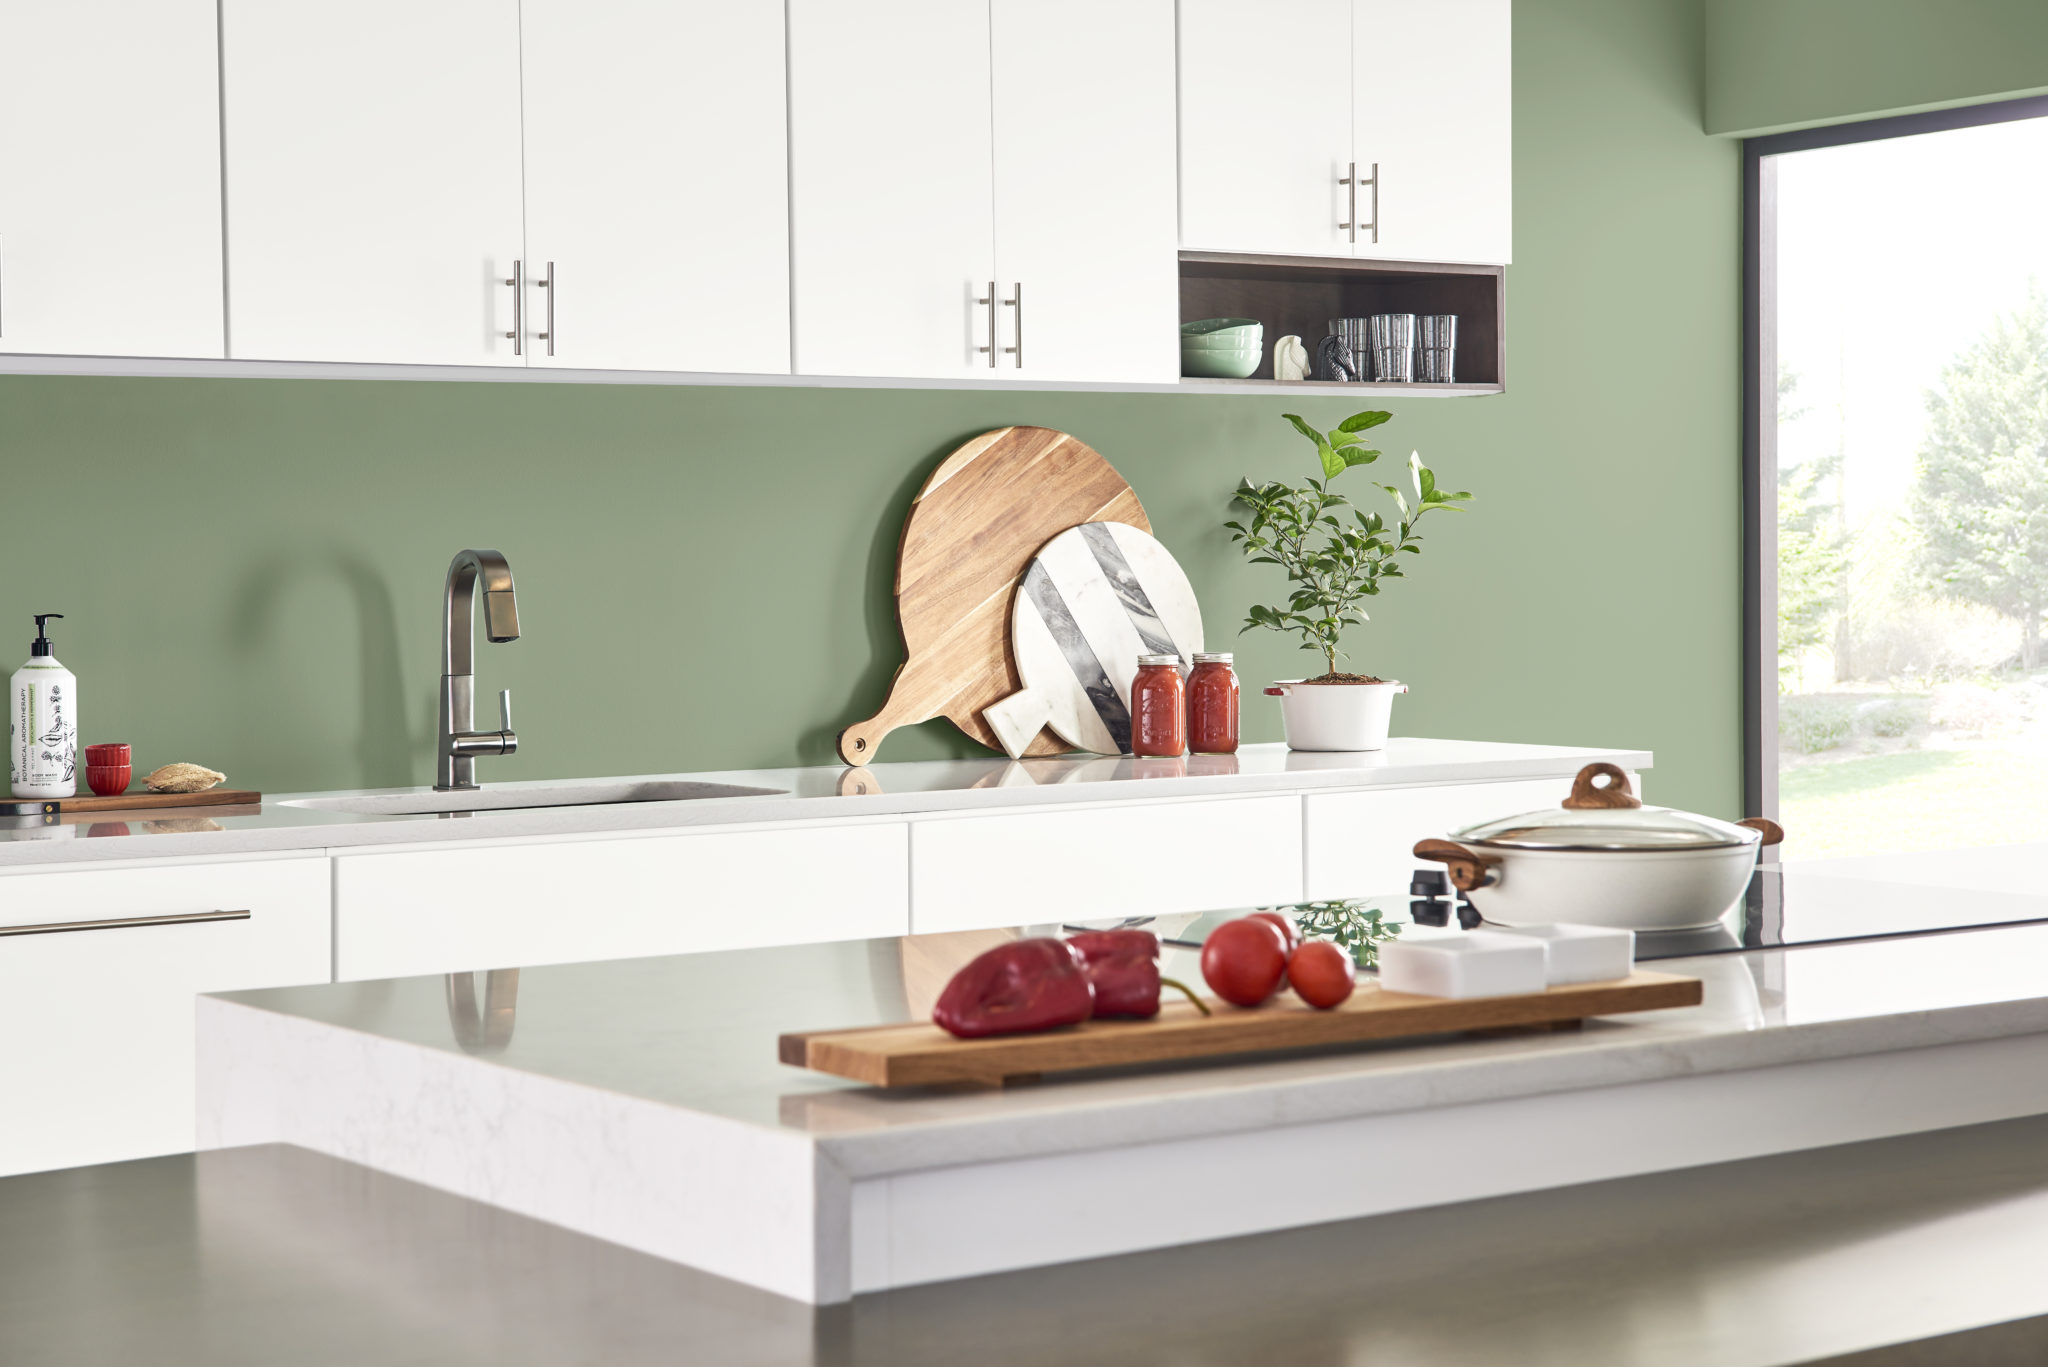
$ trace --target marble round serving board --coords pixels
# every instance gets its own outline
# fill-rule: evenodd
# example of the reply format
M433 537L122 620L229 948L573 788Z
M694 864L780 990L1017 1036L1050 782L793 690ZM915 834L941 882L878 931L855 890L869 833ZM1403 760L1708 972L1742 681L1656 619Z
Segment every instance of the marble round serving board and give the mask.
M1025 689L985 709L983 716L1014 757L1045 725L1071 746L1113 755L1130 751L1130 690L1140 654L1177 654L1185 665L1203 646L1202 618L1193 587L1169 551L1146 532L1122 523L1094 522L1070 528L1043 545L1024 572L1011 609L1011 648Z

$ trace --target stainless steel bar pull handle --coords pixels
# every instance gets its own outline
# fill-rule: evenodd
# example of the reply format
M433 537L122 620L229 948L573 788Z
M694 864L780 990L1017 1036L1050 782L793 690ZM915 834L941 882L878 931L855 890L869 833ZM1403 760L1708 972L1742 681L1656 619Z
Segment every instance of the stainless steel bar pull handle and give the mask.
M1022 337L1021 282L1013 282L1013 293L1011 298L1004 301L1005 306L1015 309L1012 317L1014 346L1003 348L1004 353L1015 356L1015 367L1021 370L1023 363L1022 354Z
M548 261L546 277L535 283L547 293L545 315L545 329L537 334L538 338L547 342L546 354L552 357L555 353L555 314L557 269L554 261Z
M502 335L514 341L514 356L522 355L523 309L524 277L521 260L515 259L512 276L502 282L513 290L512 330Z
M141 916L0 927L0 936L16 936L150 926L178 925L251 919L251 912L245 909Z
M1358 175L1356 162L1348 164L1349 174L1338 182L1349 187L1349 221L1339 224L1339 228L1349 230L1349 240L1355 244L1360 228L1369 229L1371 243L1378 243L1379 172L1377 163L1371 163L1371 177L1362 180ZM1368 223L1360 223L1357 202L1360 185L1371 186L1372 220Z
M991 280L988 284L986 294L976 300L977 305L987 306L989 315L989 345L976 347L977 353L984 353L988 355L988 366L991 370L998 367L998 339L997 316L998 294L995 281Z

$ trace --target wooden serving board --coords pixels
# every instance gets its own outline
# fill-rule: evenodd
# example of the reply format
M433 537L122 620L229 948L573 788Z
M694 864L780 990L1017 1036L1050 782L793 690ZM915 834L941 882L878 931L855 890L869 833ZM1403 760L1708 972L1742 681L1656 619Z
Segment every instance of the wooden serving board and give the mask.
M880 742L894 729L944 715L978 743L1000 750L1002 743L981 715L984 708L1017 692L1022 685L1009 647L1010 605L1017 585L1036 551L1055 535L1085 522L1118 522L1151 531L1137 495L1101 455L1068 433L1037 427L1011 427L984 433L961 446L940 464L915 497L902 532L895 592L907 657L880 712L843 730L837 743L841 757L852 766L874 762ZM1042 733L1024 752L1035 755L1061 752L1066 746Z
M138 790L110 797L87 794L61 799L14 799L0 802L0 815L17 816L57 815L96 812L121 812L158 809L260 804L263 795L258 791L215 788L193 793L160 793Z
M1376 982L1361 981L1351 998L1334 1010L1318 1011L1286 997L1249 1011L1211 1001L1213 1015L1205 1017L1187 1002L1168 1003L1152 1021L1093 1021L1049 1032L960 1041L928 1023L782 1035L779 1042L779 1060L881 1087L970 1082L988 1083L1043 1073L1300 1048L1430 1034L1554 1026L1612 1014L1698 1005L1704 998L1700 979L1637 969L1625 980L1554 987L1540 993L1483 998L1445 999L1382 991Z

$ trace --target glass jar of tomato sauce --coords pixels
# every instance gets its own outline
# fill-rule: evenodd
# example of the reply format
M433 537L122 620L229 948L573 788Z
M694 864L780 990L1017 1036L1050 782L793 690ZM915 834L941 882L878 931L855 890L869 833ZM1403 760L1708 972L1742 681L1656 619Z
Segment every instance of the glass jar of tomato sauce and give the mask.
M1139 655L1138 670L1131 686L1132 754L1139 756L1180 756L1188 749L1183 680L1178 656L1170 654Z
M1197 754L1233 754L1239 747L1240 685L1232 667L1233 656L1228 653L1199 653L1194 656L1194 668L1186 684L1186 705L1189 750Z

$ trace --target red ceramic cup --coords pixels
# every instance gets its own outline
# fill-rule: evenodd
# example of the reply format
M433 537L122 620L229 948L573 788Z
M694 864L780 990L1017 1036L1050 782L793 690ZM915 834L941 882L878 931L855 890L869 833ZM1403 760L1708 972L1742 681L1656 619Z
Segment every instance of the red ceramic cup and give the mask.
M95 794L104 797L118 796L126 792L132 777L132 746L127 743L109 743L85 746L87 784Z

